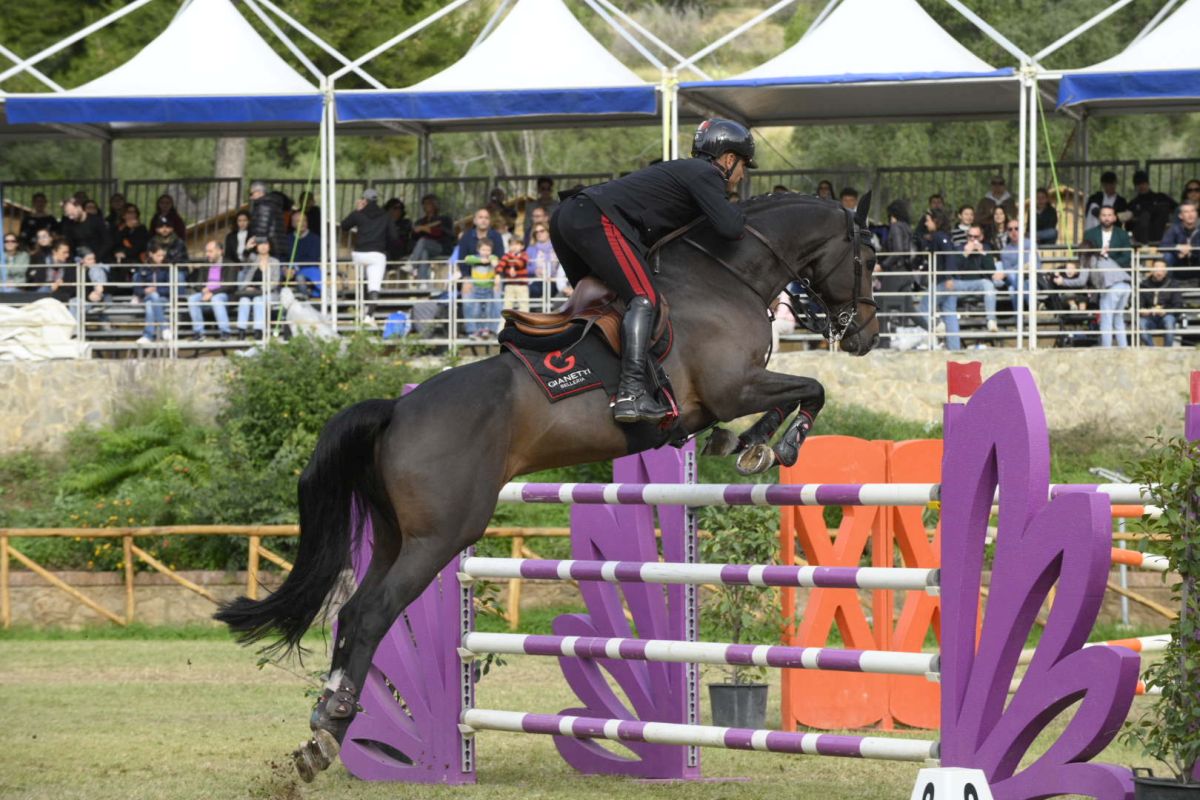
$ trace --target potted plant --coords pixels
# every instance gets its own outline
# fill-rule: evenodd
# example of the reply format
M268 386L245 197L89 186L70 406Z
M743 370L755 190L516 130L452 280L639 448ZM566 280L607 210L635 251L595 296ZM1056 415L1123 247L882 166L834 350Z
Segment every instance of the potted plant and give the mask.
M1135 769L1135 797L1141 800L1167 800L1200 797L1200 441L1158 438L1153 441L1150 451L1132 470L1133 481L1153 486L1150 502L1163 510L1160 518L1143 520L1142 530L1151 535L1142 541L1143 549L1166 556L1180 580L1170 587L1179 604L1179 616L1170 626L1171 642L1161 658L1145 671L1146 685L1161 688L1162 694L1143 716L1128 723L1122 738L1129 743L1139 743L1147 755L1166 765L1175 777L1155 777L1149 769Z
M772 563L778 550L779 513L773 508L745 506L728 508L706 508L701 516L701 526L706 532L700 543L702 560L706 563L758 565ZM782 624L777 591L753 586L720 585L701 596L701 622L710 633L705 638L720 636L730 643L764 643L778 640ZM710 703L714 725L744 728L763 728L765 724L768 687L764 682L765 668L732 665L724 668L726 682L709 684Z

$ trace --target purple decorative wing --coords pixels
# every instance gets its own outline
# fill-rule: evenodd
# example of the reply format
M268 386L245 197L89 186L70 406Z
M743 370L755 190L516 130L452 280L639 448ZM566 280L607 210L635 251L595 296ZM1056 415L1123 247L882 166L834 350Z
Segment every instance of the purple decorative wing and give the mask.
M947 407L942 496L942 563L957 566L942 573L942 764L983 769L996 800L1030 800L1068 792L1109 800L1133 797L1129 769L1085 762L1111 742L1128 714L1138 677L1139 657L1125 648L1083 648L1102 604L1111 558L1111 514L1108 496L1088 493L1067 493L1048 502L1049 446L1044 413L1032 375L1024 368L1008 368L989 379L966 406ZM978 642L975 646L986 530L997 485L1001 499L990 592ZM1057 583L1057 595L1035 654L1018 691L1008 701L1008 688L1039 609ZM1075 705L1074 715L1061 737L1041 756L1022 769L1020 765L1035 737L1059 714Z
M560 713L614 719L687 723L692 702L688 665L617 660L561 658L562 673L583 705ZM552 630L559 635L687 640L686 607L690 587L624 583L619 586L597 582L584 582L579 585L589 614L562 615L555 619ZM659 546L655 533L655 508L643 505L612 506L576 505L571 510L572 558L650 562L659 560ZM622 744L631 752L629 758L606 749L594 741L556 737L555 743L564 759L581 772L678 779L699 777L699 755L685 747L628 742ZM694 444L680 450L665 448L619 459L614 464L615 483L685 483ZM658 508L663 560L680 562L688 560L689 522L684 508L664 506ZM608 686L606 670L628 699L628 705ZM621 601L622 594L633 620L626 619Z
M359 779L418 783L475 784L475 772L461 770L463 744L456 723L461 713L460 662L456 649L460 628L460 587L455 575L458 563L456 557L393 625L377 649L360 700L362 709L349 728L340 757L348 770ZM355 576L360 582L371 559L371 527L368 519L360 549L355 554Z

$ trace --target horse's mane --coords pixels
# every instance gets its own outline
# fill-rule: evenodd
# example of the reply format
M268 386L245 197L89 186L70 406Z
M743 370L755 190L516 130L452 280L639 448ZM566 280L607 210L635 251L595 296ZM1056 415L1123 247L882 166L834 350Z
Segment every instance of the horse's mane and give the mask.
M785 193L770 193L751 197L741 202L742 209L747 216L780 206L789 205L821 205L829 208L840 207L840 203L834 200L822 198L817 196L792 192Z

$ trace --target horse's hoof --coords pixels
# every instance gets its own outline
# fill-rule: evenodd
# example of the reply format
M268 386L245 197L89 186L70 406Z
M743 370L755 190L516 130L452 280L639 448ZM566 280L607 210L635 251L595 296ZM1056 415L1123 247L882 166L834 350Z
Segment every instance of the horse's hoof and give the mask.
M773 466L775 462L775 455L769 446L762 444L755 444L746 449L738 458L735 465L738 473L742 475L752 475L761 473Z
M715 428L709 437L702 452L703 456L714 456L721 457L731 455L738 451L740 443L738 436L728 429L720 428Z
M318 769L323 770L328 768L340 754L340 744L332 733L324 729L318 729L314 733L310 746L313 751Z
M316 763L315 757L310 747L311 741L302 744L297 750L293 752L293 762L298 775L303 782L307 783L311 783L320 771Z

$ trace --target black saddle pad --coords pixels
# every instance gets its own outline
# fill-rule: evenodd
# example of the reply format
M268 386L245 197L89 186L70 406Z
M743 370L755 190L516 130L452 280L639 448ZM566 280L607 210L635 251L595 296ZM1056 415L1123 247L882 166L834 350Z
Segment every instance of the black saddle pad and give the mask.
M621 361L596 329L589 329L580 321L563 333L545 337L531 337L521 333L511 324L505 325L497 339L504 349L518 359L543 390L549 402L553 403L594 390L603 389L610 402L615 395L620 379ZM687 440L687 434L674 415L660 425L646 423L621 426L633 452ZM667 333L651 347L652 362L656 373L654 377L660 399L672 408L676 407L668 376L662 365L673 345L673 333L668 323Z

